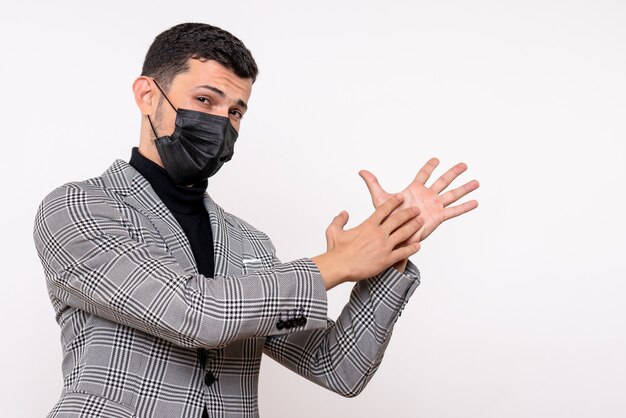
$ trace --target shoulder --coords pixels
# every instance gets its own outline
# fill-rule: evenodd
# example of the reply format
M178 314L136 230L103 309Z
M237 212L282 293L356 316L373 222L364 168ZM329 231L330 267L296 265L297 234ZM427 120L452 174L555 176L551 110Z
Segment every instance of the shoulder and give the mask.
M119 188L112 187L111 170L120 166L118 159L104 174L84 180L68 182L57 187L48 193L40 202L36 211L34 228L35 232L43 225L52 223L58 226L72 222L76 223L80 219L96 219L100 218L119 219L119 214L115 207L120 207L124 196L119 193Z
M126 162L118 159L111 164L106 171L99 175L84 180L68 182L59 186L47 194L41 202L39 208L49 203L63 201L70 205L76 205L84 203L96 203L99 201L114 201L123 199L131 188L133 180L138 174L135 169Z
M101 204L113 203L116 201L115 196L100 184L98 177L80 181L72 181L59 186L47 194L40 203L36 213L40 214L45 210L58 210L64 208L87 206L91 206Z

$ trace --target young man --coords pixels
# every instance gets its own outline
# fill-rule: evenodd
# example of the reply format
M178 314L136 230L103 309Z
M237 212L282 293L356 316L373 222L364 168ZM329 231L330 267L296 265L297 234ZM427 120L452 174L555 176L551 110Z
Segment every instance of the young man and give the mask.
M414 182L400 194L392 196L383 191L372 173L362 172L377 210L359 226L346 231L347 213L338 214L327 230L327 253L282 264L268 236L241 219L221 209L207 193L207 178L215 174L232 156L241 121L258 71L254 60L241 41L222 29L204 24L180 24L159 35L146 54L142 74L133 84L134 97L142 116L139 146L133 149L130 161L116 160L101 176L60 186L43 199L35 218L34 239L45 272L49 293L62 332L64 385L60 399L51 412L50 417L258 417L257 384L261 357L263 353L310 380L345 396L355 396L363 389L379 365L400 312L419 283L419 272L407 258L419 250L419 242L445 220L476 208L475 201L452 207L448 206L477 187L477 182L440 194L466 167L460 163L427 189L424 184L438 162L431 160L418 174ZM336 322L327 318L326 291L345 281L356 282L348 304Z

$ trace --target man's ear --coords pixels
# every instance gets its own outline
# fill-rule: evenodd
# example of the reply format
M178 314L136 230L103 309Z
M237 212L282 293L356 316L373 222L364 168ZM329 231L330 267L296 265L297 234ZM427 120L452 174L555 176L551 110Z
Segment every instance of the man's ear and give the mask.
M133 82L132 87L135 101L140 110L143 115L154 115L158 101L148 77L140 76Z

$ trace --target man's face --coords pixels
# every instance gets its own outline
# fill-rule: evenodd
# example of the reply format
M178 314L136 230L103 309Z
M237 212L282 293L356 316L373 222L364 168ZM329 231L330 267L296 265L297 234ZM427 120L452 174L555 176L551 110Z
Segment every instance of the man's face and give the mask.
M228 117L234 128L239 131L242 116L245 114L252 87L252 80L238 77L234 72L216 61L211 60L203 61L196 59L188 59L189 70L175 76L166 92L168 98L176 108L194 110L220 116ZM169 135L174 131L175 125L176 113L155 86L154 90L157 95L161 95L154 120L158 136Z

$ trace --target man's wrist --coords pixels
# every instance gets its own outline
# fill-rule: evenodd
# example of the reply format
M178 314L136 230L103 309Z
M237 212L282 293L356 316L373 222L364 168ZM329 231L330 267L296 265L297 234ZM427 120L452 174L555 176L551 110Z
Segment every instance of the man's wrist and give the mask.
M310 258L317 266L320 271L326 290L329 290L337 285L349 280L351 278L345 268L344 263L337 259L334 253L330 252L327 252L320 255Z
M408 258L403 260L402 260L394 264L392 267L399 271L400 273L404 273L406 269L406 267L408 263Z

